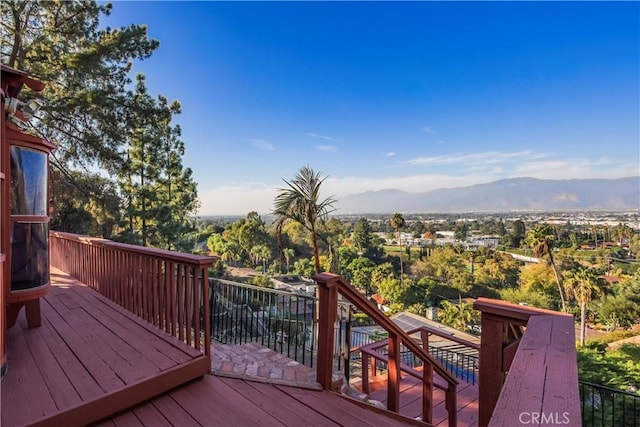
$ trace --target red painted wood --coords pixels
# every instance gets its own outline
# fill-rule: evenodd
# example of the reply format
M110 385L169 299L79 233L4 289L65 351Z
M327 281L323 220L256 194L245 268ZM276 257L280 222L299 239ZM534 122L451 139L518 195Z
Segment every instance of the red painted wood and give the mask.
M57 410L56 404L46 386L45 380L40 373L38 362L30 351L27 338L24 333L12 333L9 339L9 347L8 360L11 371L3 378L2 383L2 425L25 425L32 416L38 417L53 413ZM6 408L12 408L11 412L5 415Z
M197 422L190 413L180 406L170 394L165 394L155 399L147 405L151 405L159 411L163 416L166 419L174 426L187 427L199 427L203 424Z
M137 325L98 299L90 289L79 287L76 289L71 289L68 293L80 303L89 304L91 316L103 327L121 340L134 346L139 355L144 361L149 363L161 370L169 369L178 363L190 359L185 353L166 345L160 345L157 339L148 338L146 334L147 330ZM177 361L163 352L169 351L178 359ZM147 345L142 346L138 345L138 340Z
M23 313L12 332L20 339L11 341L12 368L2 382L2 425L19 425L34 422L44 425L78 425L87 423L73 420L95 420L96 414L109 414L146 399L209 371L211 362L198 351L167 335L95 292L52 269L52 279L61 281L42 301L43 324L41 328L26 329L26 320ZM182 352L188 359L178 367L174 361L169 368L159 366L162 351ZM158 412L146 410L142 411L151 420ZM13 423L19 416L29 417L23 422ZM138 379L144 371L150 374ZM43 416L54 417L47 421ZM171 357L164 357L165 364ZM158 425L150 421L146 425ZM128 382L127 389L122 379Z
M577 369L575 360L575 332L572 318L566 316L544 315L536 315L531 317L507 377L489 425L494 426L510 426L524 414L538 413L547 415L556 420L562 420L563 425L578 426L582 425L579 401Z
M144 425L138 418L134 412L127 412L112 420L114 425L118 427L143 427Z
M299 411L300 403L295 399L278 388L268 384L253 382L255 383L234 380L223 378L219 378L211 386L217 386L220 382L240 394L244 399L249 400L252 404L257 406L278 422L286 426L315 425L330 426L338 424L319 413L314 411Z
M277 388L304 404L323 414L330 414L331 419L342 425L349 426L359 426L366 427L375 426L396 425L401 421L382 416L378 413L366 409L361 412L355 410L354 404L341 397L331 392L311 390L284 386L277 386Z
M169 427L174 425L169 422L155 406L148 404L144 404L140 406L133 410L133 412L142 425L151 425L160 427L165 426Z
M398 343L393 342L394 346L404 345L425 363L430 364L439 375L451 386L457 384L457 380L436 360L431 356L402 330L385 316L372 302L368 300L355 288L348 283L345 279L338 275L330 273L321 273L313 277L320 290L320 306L332 304L332 308L320 312L319 323L319 331L333 327L332 323L328 323L332 318L326 315L325 312L335 312L337 308L337 298L333 301L329 299L330 294L321 290L336 287L335 293L339 293L347 300L385 329L391 338ZM390 370L388 392L392 394L388 398L388 408L396 411L399 404L397 396L398 383L400 376L398 357L400 348L389 349L389 357L387 361ZM318 371L317 376L318 380L323 387L328 388L321 378L326 381L327 373L331 365L331 352L322 352L319 345L318 353L319 358L317 367ZM446 394L449 401L447 407L451 412L451 420L455 424L455 390ZM410 368L403 367L403 371L409 372ZM372 357L382 358L382 356L372 354ZM360 351L365 351L364 346ZM428 395L422 398L427 399Z
M330 280L318 281L319 306L318 311L318 342L317 381L326 389L330 389L332 385L333 363L332 357L333 353L334 333L334 325L336 318L338 289L335 286L336 281Z
M86 299L92 306L92 310L95 308L102 309L126 328L130 329L134 333L139 334L138 340L142 340L146 346L152 346L177 362L182 362L194 357L201 356L199 352L183 343L174 339L113 302L92 291L68 276L54 269L52 272L53 289L56 282L61 282L65 288L72 286L76 287L75 291Z
M105 392L118 388L124 385L124 381L115 374L101 358L97 357L93 348L89 347L82 337L86 332L76 330L75 327L81 326L81 322L76 322L72 318L71 323L67 323L67 320L60 316L58 312L48 304L43 304L42 309L44 314L54 330L59 334L73 352L83 363L91 375Z
M433 367L428 364L424 366L423 372L422 395L426 397L422 399L422 416L423 421L430 423L432 422L433 410ZM423 344L428 349L428 342L425 344L423 340Z
M362 353L361 357L362 385L362 390L365 394L369 394L369 361L370 357L367 353Z
M394 412L399 412L399 384L401 375L400 374L400 341L398 336L390 333L388 340L388 386L387 409Z

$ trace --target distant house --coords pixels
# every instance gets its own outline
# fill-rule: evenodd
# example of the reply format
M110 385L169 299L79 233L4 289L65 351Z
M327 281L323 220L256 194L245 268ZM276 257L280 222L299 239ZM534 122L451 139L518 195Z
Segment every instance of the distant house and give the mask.
M309 279L296 275L287 275L270 278L275 290L283 290L296 293L302 292L311 296L315 296L315 282Z
M386 312L390 311L390 307L388 306L389 302L389 301L385 299L380 295L376 293L371 296L371 300L373 300L373 302L377 304L378 308L384 312Z

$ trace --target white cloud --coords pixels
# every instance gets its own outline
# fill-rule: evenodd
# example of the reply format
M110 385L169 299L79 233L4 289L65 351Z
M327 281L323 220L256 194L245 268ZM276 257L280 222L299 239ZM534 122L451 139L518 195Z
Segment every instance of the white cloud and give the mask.
M531 150L526 150L517 152L486 152L466 154L458 154L429 157L418 157L404 162L405 164L415 166L426 166L451 165L458 164L467 166L492 164L512 162L519 160L527 160L540 158L545 156L543 154L535 153Z
M336 146L328 145L317 145L316 144L315 149L321 152L333 152L337 151L337 147Z
M396 155L396 152L389 152L385 153L384 157L392 157Z
M544 179L614 179L631 176L636 176L640 175L640 167L637 162L619 163L614 162L609 159L604 158L593 161L586 159L556 159L529 161L517 165L513 173L514 177L526 176Z
M335 141L335 138L328 136L321 135L313 133L306 133L306 135L314 138L318 138L327 140L331 141Z
M431 127L424 127L422 130L427 133L432 134L436 133L435 132Z
M396 189L411 192L424 192L442 188L452 188L486 183L505 178L526 177L545 179L572 179L605 178L611 179L640 175L639 164L631 159L628 163L618 162L605 158L593 160L583 159L559 159L541 158L541 154L530 152L518 153L479 153L475 155L453 156L448 160L465 158L468 164L469 158L477 163L464 169L449 167L445 173L430 173L399 176L366 177L360 176L340 176L330 175L325 181L322 187L323 196L333 195L337 200L350 194L387 189ZM283 183L276 178L276 184L242 183L205 189L201 182L199 192L201 203L200 215L245 215L252 210L262 214L271 212L274 200ZM489 158L514 159L514 163L492 164L485 168L477 164L479 159Z
M275 147L270 143L266 140L262 139L254 138L249 140L249 142L251 142L253 146L259 149L267 151L275 151Z
M397 176L390 176L377 178L355 177L355 176L335 178L330 177L324 182L327 193L334 194L338 198L342 196L368 191L374 191L386 189L394 189L411 192L423 192L443 188L450 188L494 181L496 177L491 177L481 174L470 174L461 176L457 176L441 174L419 174L421 175Z

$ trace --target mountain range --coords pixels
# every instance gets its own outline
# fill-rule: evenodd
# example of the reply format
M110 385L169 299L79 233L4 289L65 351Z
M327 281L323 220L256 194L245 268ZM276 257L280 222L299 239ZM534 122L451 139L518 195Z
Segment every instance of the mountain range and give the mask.
M340 198L337 205L339 214L390 213L396 212L415 213L425 212L437 213L460 212L505 212L517 210L524 211L593 210L608 210L612 211L634 209L640 209L640 176L615 179L594 179L548 180L532 178L515 178L499 180L489 183L456 188L441 189L418 193L389 189L359 193Z

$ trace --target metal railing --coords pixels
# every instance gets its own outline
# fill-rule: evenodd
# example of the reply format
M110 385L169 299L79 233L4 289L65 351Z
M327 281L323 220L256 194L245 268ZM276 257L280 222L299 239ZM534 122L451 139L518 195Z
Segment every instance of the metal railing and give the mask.
M256 342L306 366L314 367L317 355L317 341L316 298L305 294L283 291L214 278L209 278L211 299L210 305L212 337L214 341L229 344L239 345L251 342ZM342 303L339 307L339 321L336 326L334 360L336 369L345 369L344 360L348 354L350 310Z
M580 381L579 384L581 400L581 406L583 426L588 427L635 427L640 426L640 395L587 382Z

